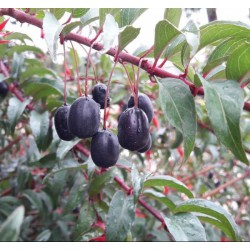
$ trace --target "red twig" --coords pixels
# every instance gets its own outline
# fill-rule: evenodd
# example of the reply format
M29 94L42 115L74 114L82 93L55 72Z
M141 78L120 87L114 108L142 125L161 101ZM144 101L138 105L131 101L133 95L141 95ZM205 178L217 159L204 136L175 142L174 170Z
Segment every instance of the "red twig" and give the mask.
M12 148L12 146L19 142L22 138L22 136L18 136L16 139L11 142L6 146L0 150L0 155L4 154L5 152Z

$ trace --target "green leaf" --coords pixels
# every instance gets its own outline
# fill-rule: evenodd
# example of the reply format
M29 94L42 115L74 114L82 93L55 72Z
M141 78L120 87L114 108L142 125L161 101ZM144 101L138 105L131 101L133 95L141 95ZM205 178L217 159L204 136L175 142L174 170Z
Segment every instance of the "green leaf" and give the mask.
M30 95L35 99L47 98L52 95L56 95L63 96L63 85L61 81L56 80L52 80L45 78L40 78L36 79L32 79L31 82L26 82L24 87L26 96Z
M178 191L185 194L190 198L192 198L194 197L192 192L189 190L187 186L175 178L171 176L162 175L158 175L158 176L149 177L144 183L144 187L164 186L168 186L169 187L174 188Z
M24 216L25 211L23 206L18 206L5 221L1 224L0 229L0 241L6 242L9 241L17 241L20 231Z
M168 20L171 23L177 27L179 26L180 19L182 14L182 9L180 8L166 8L164 14L164 19Z
M134 198L134 202L136 205L136 201L137 202L140 195L142 191L143 186L145 178L145 176L140 176L140 175L135 165L134 166L133 164L131 173L132 177L132 183Z
M196 127L196 111L195 106L194 99L187 85L184 84L181 80L168 78L169 79L160 79L156 78L159 85L159 95L161 107L166 117L172 125L182 133L184 140L184 144L185 154L184 161L186 161L194 148L195 143Z
M119 190L114 195L111 201L107 218L106 237L108 242L109 241L125 241L126 238L133 222L135 217L135 210L132 196L127 196L123 191Z
M162 193L156 191L152 189L146 189L143 193L143 195L145 195L158 201L167 206L170 210L171 211L173 211L174 210L176 206L173 201L166 196Z
M26 34L21 33L17 32L13 32L13 33L7 36L6 39L7 40L19 40L23 42L24 44L25 42L25 40L29 40L32 41L32 39Z
M61 140L58 146L57 151L57 158L59 159L63 159L70 150L77 144L82 140L80 139L75 139L71 141L65 141Z
M82 26L83 27L98 19L99 17L99 10L96 8L92 8L88 10L80 19Z
M50 8L50 13L52 13L56 18L56 19L60 20L58 19L62 18L65 13L67 9L65 8Z
M187 24L182 31L184 33L186 40L186 42L182 50L182 54L181 59L182 57L182 62L185 68L189 65L190 61L196 53L199 47L200 39L200 32L198 27L194 22L193 20L190 20Z
M208 215L213 217L217 219L223 223L228 229L230 232L232 240L238 241L241 239L240 238L237 226L234 221L231 215L219 205L213 203L213 202L201 199L191 199L193 200L188 200L180 203L176 206L175 213L190 212L196 212Z
M120 13L119 23L119 27L123 27L128 25L132 25L139 16L144 13L147 9L143 8L123 8Z
M22 73L20 77L20 80L21 82L28 78L35 76L44 76L49 75L55 77L56 77L56 73L51 70L51 69L40 67L33 66L33 67L28 68L23 72Z
M201 27L200 30L201 31L200 38L200 45L199 49L200 49L219 40L224 39L228 39L229 37L233 38L238 38L238 39L242 38L249 39L250 37L250 27L247 25L240 22L224 21L215 21Z
M212 83L211 84L201 77L200 78L204 87L206 107L210 121L217 137L238 159L247 164L248 162L242 143L240 129L240 118L244 103L243 91L242 90L237 82L228 80L220 82Z
M12 55L16 52L16 53L20 53L29 51L39 54L44 54L44 52L39 48L34 46L28 45L18 45L13 47L9 50L9 54Z
M51 231L48 229L47 229L43 231L36 237L37 238L33 241L38 242L47 242L49 239L51 235Z
M24 111L26 106L29 104L29 100L25 100L24 102L19 101L16 97L13 97L9 99L9 104L7 112L8 120L10 124L11 133L13 134L15 127L20 117Z
M23 196L28 199L31 204L38 210L41 215L45 214L44 213L44 209L42 200L40 196L39 197L39 193L34 192L33 190L28 189L24 191L23 192Z
M170 214L169 218L163 216L163 218L168 228L170 233L176 241L193 241L191 242L198 241L206 241L206 235L204 227L202 225L196 216L190 213L179 213L181 214L171 215Z
M167 20L163 20L159 22L158 22L155 28L154 48L154 58L159 58L168 45L171 43L174 38L181 34L181 32L173 25L168 21Z
M49 114L47 111L41 114L35 111L32 111L30 115L30 125L32 132L32 133L35 138L37 145L40 150L45 150L48 146L48 141L47 139L49 131Z
M119 33L118 42L118 50L121 51L130 43L138 36L140 32L140 28L135 28L131 26L127 26Z
M111 14L114 17L119 14L119 13L121 10L121 8L99 8L99 26L102 27L105 21L106 16L107 14Z
M79 18L86 14L89 10L89 8L76 8L72 9L72 17L75 18Z
M113 173L112 171L108 171L92 179L89 185L89 195L92 196L97 195L106 184L111 181L113 177Z
M227 79L240 80L246 73L250 71L250 59L249 61L250 55L250 45L247 41L240 46L229 56L226 66L226 73Z
M63 28L63 27L52 13L46 12L43 21L43 27L45 38L51 58L53 62L56 62L57 52L57 48L59 36Z
M115 20L113 16L109 14L107 14L105 20L104 24L103 25L103 49L102 51L103 53L108 51L112 46L114 42L117 38L119 34L119 31L118 24Z
M21 71L22 66L24 61L24 57L23 54L18 54L15 52L13 56L12 62L11 65L11 69L12 69L11 73L11 77L15 79L19 79L19 78Z
M74 21L76 22L72 22L70 23L65 26L64 27L62 30L61 34L65 35L64 36L71 32L72 30L81 25L81 22L79 21Z

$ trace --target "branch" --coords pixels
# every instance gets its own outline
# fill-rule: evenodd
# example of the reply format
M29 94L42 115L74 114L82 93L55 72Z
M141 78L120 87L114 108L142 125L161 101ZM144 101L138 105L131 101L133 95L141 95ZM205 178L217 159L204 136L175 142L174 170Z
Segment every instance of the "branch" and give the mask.
M202 87L196 88L194 84L190 81L184 78L180 75L175 75L167 71L162 69L159 67L155 67L150 63L146 60L142 62L141 68L151 75L157 76L163 78L173 78L182 80L186 84L190 87L191 92L195 95L204 95L204 90ZM28 23L42 29L43 27L43 22L40 20L21 11L11 8L0 8L0 16L5 15L15 18L18 21L22 23ZM92 45L93 38L92 40L88 38L71 32L64 37L64 41L71 40L69 41L74 41L89 47ZM129 54L125 52L119 52L119 58L121 61L128 62L134 65L139 66L140 58ZM117 49L112 48L105 53L111 56L115 57L117 53ZM95 43L92 48L100 52L103 48L103 45L99 43ZM250 111L250 102L246 102L244 105L244 109L247 111Z
M213 190L203 195L204 200L205 198L213 196L219 192L227 187L232 185L240 180L247 178L249 178L250 176L250 170L247 170L242 176L235 178L221 185L217 188L216 188Z
M18 136L16 139L11 142L6 146L0 150L0 155L2 155L3 154L11 148L12 148L12 146L19 142L22 138L22 136Z

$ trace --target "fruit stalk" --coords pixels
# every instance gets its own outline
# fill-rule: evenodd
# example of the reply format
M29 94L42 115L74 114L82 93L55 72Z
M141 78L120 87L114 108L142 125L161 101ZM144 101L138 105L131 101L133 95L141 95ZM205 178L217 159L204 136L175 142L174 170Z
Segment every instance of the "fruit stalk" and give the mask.
M66 90L67 78L66 69L67 71L66 60L66 54L65 47L65 43L63 43L63 47L64 59L64 105L66 105L67 95Z

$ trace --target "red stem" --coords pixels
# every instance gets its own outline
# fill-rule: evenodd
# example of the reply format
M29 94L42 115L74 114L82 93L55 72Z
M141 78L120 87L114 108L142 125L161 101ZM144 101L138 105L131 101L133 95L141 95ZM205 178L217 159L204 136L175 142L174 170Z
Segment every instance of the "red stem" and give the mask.
M90 58L91 51L94 44L91 44L87 58L86 72L85 77L86 77L85 82L85 95L87 98L88 94L88 73Z
M165 58L164 59L162 62L162 63L157 67L162 68L167 61L169 59Z
M26 22L40 28L44 27L42 21L21 11L11 8L0 8L0 15L6 15L14 18L18 21L22 23ZM181 76L173 74L169 72L158 67L154 67L150 62L144 61L141 66L141 68L150 74L163 78L171 78L180 79L190 87L191 87L191 90L195 89L195 85L191 82L185 79L181 79ZM64 40L71 40L90 47L92 43L91 42L92 40L88 38L71 32L65 36ZM140 61L140 58L129 54L125 52L120 52L119 57L122 61L131 63L132 64L138 66ZM118 51L114 48L111 48L106 54L114 57ZM95 50L99 51L103 49L103 45L99 43L95 43L93 47ZM245 103L244 108L245 110L250 111L250 103ZM204 91L202 87L197 92L198 95L204 95Z
M127 69L124 63L122 62L120 62L122 65L125 71L128 78L128 79L130 86L131 92L135 99L135 96L133 84L130 77Z
M138 101L139 85L139 81L140 73L141 65L144 59L142 57L141 59L138 66L137 77L135 88L134 87L135 91L134 105L137 109L138 107Z
M110 85L112 76L114 72L116 66L118 62L117 60L114 64L113 68L112 69L108 80L107 89L105 96L104 112L104 116L103 129L106 130L106 126L107 114L106 110L107 108L107 101L109 94Z
M12 146L19 142L22 138L22 136L18 136L16 139L11 142L6 146L0 150L0 155L4 154L5 152L12 148Z
M67 72L66 61L66 54L65 47L65 43L63 43L64 60L64 105L66 105L67 95L66 91L67 77L66 70Z
M70 41L73 51L74 58L76 65L77 80L78 84L78 91L80 96L82 96L82 92L81 88L80 79L79 75L78 62L76 54L72 41Z

